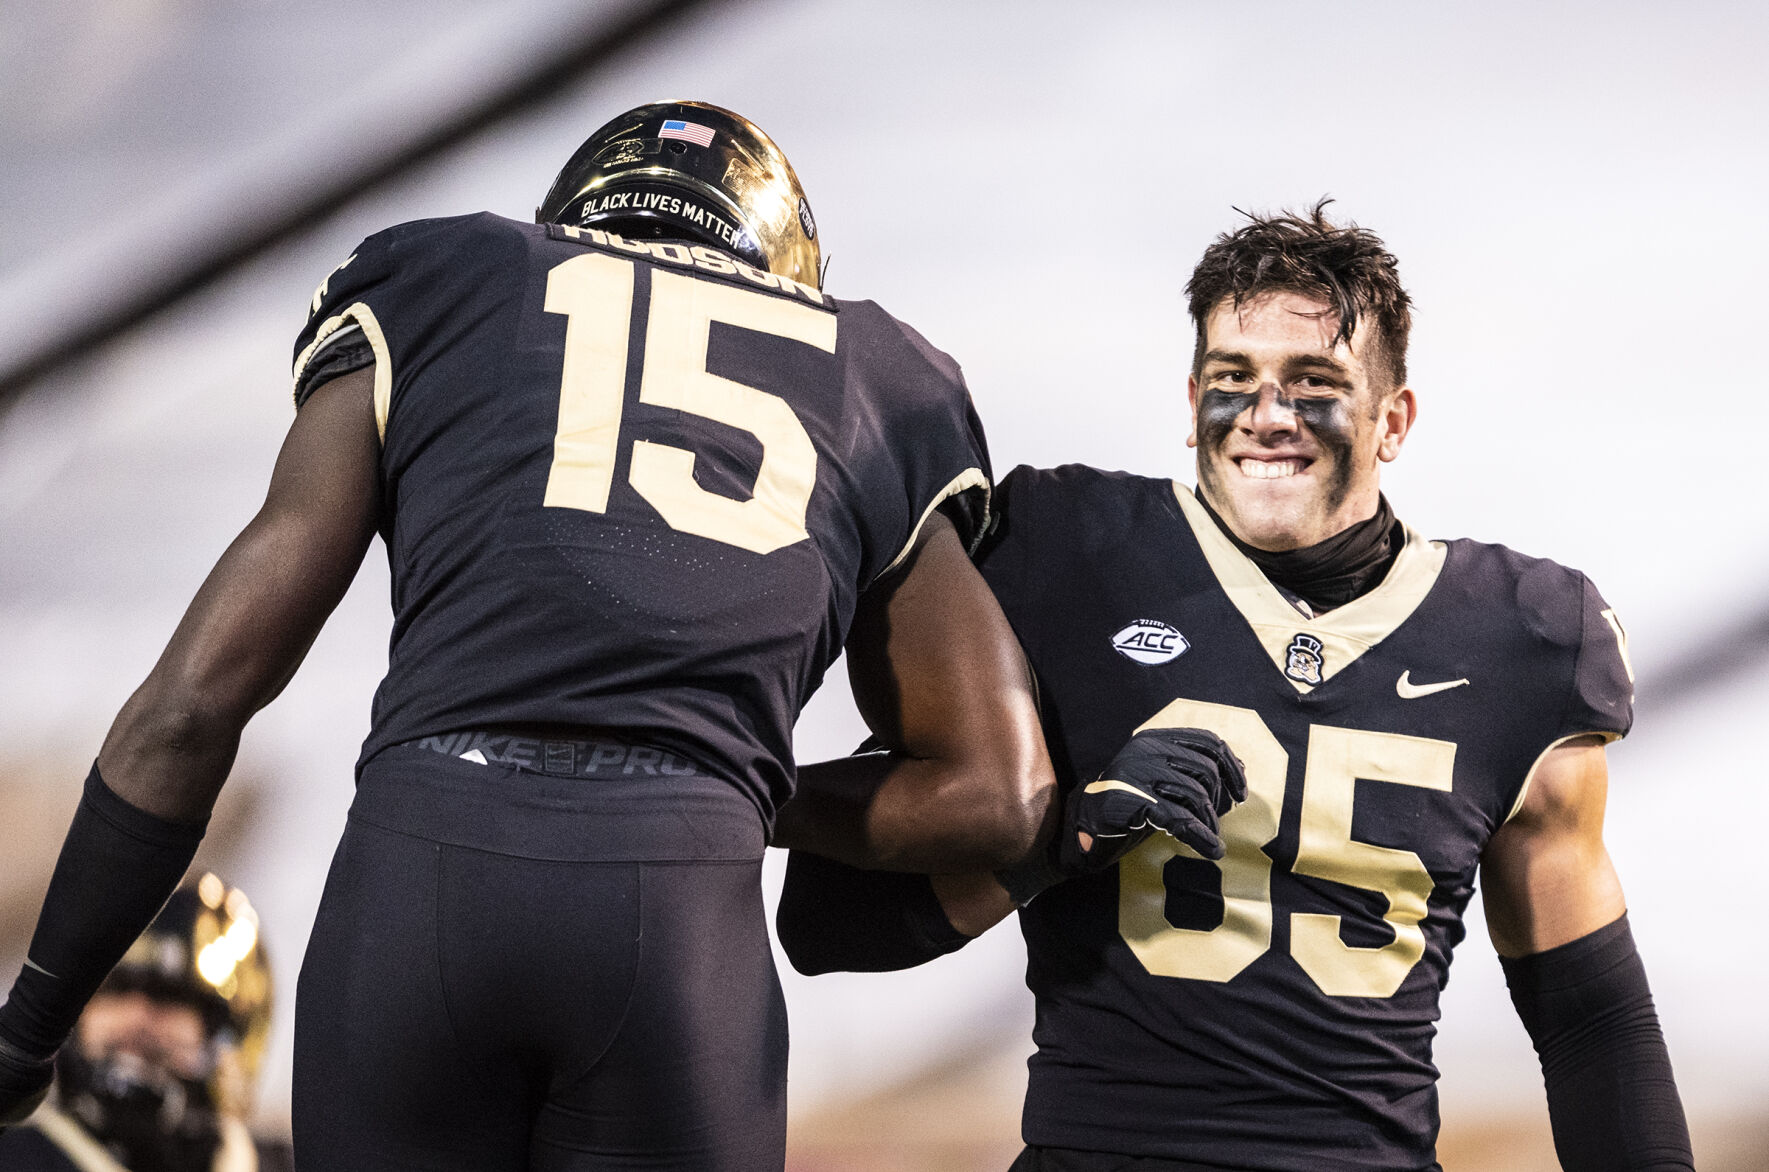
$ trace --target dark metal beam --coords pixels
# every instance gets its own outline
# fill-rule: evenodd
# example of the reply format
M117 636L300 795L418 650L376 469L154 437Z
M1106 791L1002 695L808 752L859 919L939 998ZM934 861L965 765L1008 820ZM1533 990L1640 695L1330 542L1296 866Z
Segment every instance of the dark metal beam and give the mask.
M1747 614L1725 628L1685 648L1670 660L1646 673L1636 707L1659 709L1675 707L1731 683L1735 677L1764 668L1769 662L1769 606L1752 614Z
M0 415L31 385L65 363L86 355L165 308L222 279L279 244L296 237L321 220L500 123L543 105L565 88L638 43L694 13L713 7L724 0L653 0L612 23L598 23L487 100L450 121L430 128L316 187L293 191L284 205L263 207L246 232L216 239L209 251L190 256L186 263L50 337L0 374Z

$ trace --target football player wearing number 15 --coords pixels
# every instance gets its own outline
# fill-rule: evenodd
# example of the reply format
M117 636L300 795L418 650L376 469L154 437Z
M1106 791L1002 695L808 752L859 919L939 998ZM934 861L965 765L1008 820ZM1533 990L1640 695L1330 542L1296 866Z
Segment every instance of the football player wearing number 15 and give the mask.
M998 490L1001 523L980 561L1033 665L1060 786L1095 777L1133 730L1192 725L1218 732L1245 764L1248 798L1220 819L1224 856L1214 860L1165 835L1149 836L1113 869L1070 877L1020 909L1038 1018L1022 1129L1027 1146L1015 1169L1434 1169L1438 1118L1431 1044L1448 967L1479 874L1487 920L1518 1011L1540 1054L1556 1148L1567 1169L1690 1168L1686 1124L1615 872L1602 840L1607 744L1630 728L1631 676L1621 624L1582 574L1490 544L1427 540L1397 520L1378 487L1380 465L1398 456L1417 410L1404 365L1411 311L1393 257L1372 233L1331 223L1319 205L1307 216L1258 217L1208 248L1187 286L1197 336L1189 385L1199 487L1077 467L1012 472ZM1013 910L1002 886L983 876L909 886L795 856L779 912L783 944L802 969L895 967L955 945Z
M87 782L23 971L0 1015L0 1128L28 1113L81 1006L184 874L248 718L288 681L379 531L390 557L394 627L348 824L333 862L297 991L293 1137L299 1166L318 1170L668 1168L773 1172L784 1162L786 1026L758 879L765 843L808 845L853 863L923 869L1004 867L1030 850L1054 786L1021 651L968 556L990 492L983 439L955 363L871 302L839 301L821 292L815 224L791 167L769 137L738 115L696 102L640 106L604 126L570 159L530 225L487 214L403 224L368 238L318 289L296 348L293 420L262 511L220 560L149 678L118 716ZM860 709L890 752L794 771L791 725L845 642Z

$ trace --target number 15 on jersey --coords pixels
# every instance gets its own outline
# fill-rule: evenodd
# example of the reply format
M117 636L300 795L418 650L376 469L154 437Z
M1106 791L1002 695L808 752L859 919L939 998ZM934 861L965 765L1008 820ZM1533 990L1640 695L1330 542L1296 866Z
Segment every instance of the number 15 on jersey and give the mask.
M805 517L816 482L817 453L801 421L784 398L711 373L705 366L711 323L718 321L836 351L836 316L789 300L675 273L654 271L638 400L749 431L762 444L763 456L750 500L737 500L704 490L694 479L694 451L642 439L634 440L628 482L672 528L763 554L806 539ZM633 262L603 254L583 254L554 267L548 274L545 310L567 317L557 430L544 505L606 512L620 444L634 284Z

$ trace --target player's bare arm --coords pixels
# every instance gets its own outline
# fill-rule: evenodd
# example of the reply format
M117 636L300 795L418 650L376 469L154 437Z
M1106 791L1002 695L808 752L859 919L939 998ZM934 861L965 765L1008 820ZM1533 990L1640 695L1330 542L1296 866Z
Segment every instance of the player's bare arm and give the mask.
M1009 624L967 555L950 520L933 513L904 567L861 596L846 646L850 678L859 711L890 754L866 755L801 767L797 794L778 816L774 845L807 849L858 866L916 871L986 870L1010 865L1031 850L1047 817L1055 784L1038 719L1031 675Z
M1620 883L1601 835L1607 798L1607 758L1600 737L1580 737L1551 750L1539 764L1519 812L1491 838L1482 858L1483 897L1490 936L1500 956L1520 957L1568 943L1617 920L1626 910Z
M53 1057L98 984L163 904L193 856L247 720L285 686L359 566L378 518L377 435L372 402L372 372L359 372L319 389L297 416L279 455L266 503L220 560L199 591L159 662L114 722L73 819L32 940L28 962L0 1012L0 1129L27 1116L48 1087Z
M1538 767L1520 811L1490 840L1481 863L1488 923L1517 1010L1540 1056L1556 1150L1563 1167L1573 1172L1691 1168L1688 1130L1644 969L1634 945L1620 883L1601 836L1608 782L1605 752L1599 737L1580 737L1550 751Z
M336 379L316 389L297 415L278 456L265 503L223 555L198 592L152 672L119 713L98 756L99 769L106 783L122 798L146 812L171 820L190 821L206 816L225 779L246 721L281 692L353 579L376 528L379 505L372 366Z
M1057 817L1054 804L1049 820L1055 831L1024 858L1009 868L910 876L856 868L796 850L790 859L777 914L779 938L789 958L801 972L886 971L918 965L962 946L1059 881L1105 869L1158 829L1210 858L1221 857L1218 817L1247 795L1242 763L1217 735L1197 728L1149 728L1131 737L1094 783L1074 786Z
M1067 877L1109 868L1158 829L1209 858L1221 858L1223 848L1219 835L1219 817L1247 795L1242 763L1219 737L1204 729L1155 727L1140 730L1120 751L1097 781L1075 787L1066 801L1056 839L1041 856L1002 874L933 875L932 889L951 926L969 937L979 935L1046 887Z

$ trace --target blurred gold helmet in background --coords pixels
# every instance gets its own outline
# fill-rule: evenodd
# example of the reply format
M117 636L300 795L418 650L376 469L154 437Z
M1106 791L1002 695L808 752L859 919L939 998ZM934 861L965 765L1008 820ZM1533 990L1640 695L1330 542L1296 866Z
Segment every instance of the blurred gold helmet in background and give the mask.
M158 999L191 1004L201 1012L215 1060L209 1086L219 1109L240 1118L248 1113L268 1037L272 1003L272 977L259 932L258 915L243 892L209 872L178 887L148 929L134 942L102 986L100 992L139 992Z

